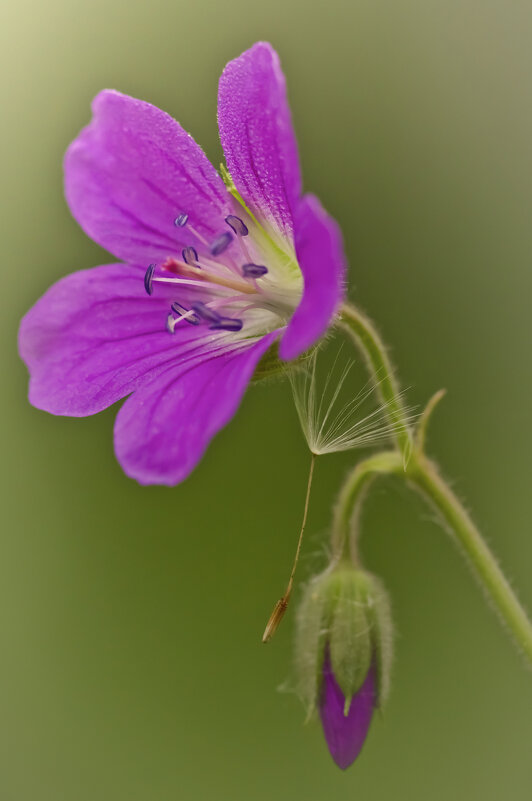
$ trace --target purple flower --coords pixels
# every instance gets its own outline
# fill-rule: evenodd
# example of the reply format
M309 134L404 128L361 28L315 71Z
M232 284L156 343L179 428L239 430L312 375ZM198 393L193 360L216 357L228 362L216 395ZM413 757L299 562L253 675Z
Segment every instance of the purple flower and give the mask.
M102 91L93 102L93 119L69 148L65 160L65 193L72 212L87 234L122 262L74 273L54 285L23 318L19 338L20 352L30 371L30 403L53 414L76 416L91 415L127 397L117 416L114 433L116 456L126 473L143 484L177 484L195 467L212 437L232 418L261 357L278 340L280 359L294 360L323 336L338 308L343 292L344 260L339 229L313 195L302 195L297 147L277 53L267 43L259 43L227 65L220 79L218 113L220 134L228 170L222 180L193 139L171 117L151 105L113 91Z
M329 653L327 649L323 665L322 682L319 710L323 729L328 748L335 763L343 770L347 769L357 758L363 746L369 729L377 699L375 669L371 666L362 685L352 698L347 710L346 698L336 680L332 667Z

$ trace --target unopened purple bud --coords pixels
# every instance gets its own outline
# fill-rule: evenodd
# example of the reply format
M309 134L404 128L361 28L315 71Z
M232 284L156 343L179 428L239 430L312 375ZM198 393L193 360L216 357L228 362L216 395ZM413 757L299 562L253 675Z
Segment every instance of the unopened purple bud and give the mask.
M378 578L358 567L345 563L331 565L326 571L311 580L304 593L298 615L295 652L298 692L311 713L317 708L320 714L326 740L333 759L340 768L346 769L359 754L368 731L374 708L382 705L387 694L391 664L393 631L387 594Z
M185 213L181 213L175 218L174 223L176 227L185 227L188 221L189 215Z
M243 326L243 320L236 318L224 317L220 317L219 321L214 324L215 325L210 326L211 330L223 330L236 332L241 330Z
M225 218L225 222L229 225L237 236L243 237L247 236L249 232L247 227L243 221L238 217L234 215L230 215Z
M148 295L152 295L153 289L152 283L153 281L153 276L156 268L156 264L150 264L145 273L144 278L144 286L145 290Z
M321 695L319 709L325 739L334 762L343 770L347 769L359 755L368 733L376 703L376 687L375 668L371 666L361 687L350 700L348 711L345 697L336 680L332 667L329 653L327 649L323 666Z
M191 246L182 249L182 257L184 262L189 265L196 265L198 258L198 254L195 248Z
M251 263L247 263L242 266L242 272L245 277L250 278L259 278L263 276L269 272L266 266Z
M212 255L217 256L226 250L233 238L231 234L227 232L221 234L215 239L211 245L210 251Z

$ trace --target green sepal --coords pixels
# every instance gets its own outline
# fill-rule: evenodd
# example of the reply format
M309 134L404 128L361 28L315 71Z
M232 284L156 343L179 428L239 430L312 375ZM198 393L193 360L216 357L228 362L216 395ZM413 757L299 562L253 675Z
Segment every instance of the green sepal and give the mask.
M387 696L390 680L393 637L389 600L380 580L371 574L348 563L339 563L311 580L304 591L296 622L295 665L297 680L297 690L310 716L318 704L321 687L323 666L326 650L329 649L332 670L345 699L344 714L348 714L352 699L362 686L373 663L377 673L377 705L381 706Z
M393 624L389 596L381 580L375 576L371 575L371 592L369 608L369 613L372 629L373 650L377 673L377 706L383 706L389 694L393 656Z
M316 707L320 689L325 648L329 627L330 607L326 590L330 574L327 570L326 572L315 577L305 587L297 615L295 635L295 669L297 680L297 692L307 709L307 717L311 716Z
M289 362L279 358L279 341L275 341L268 349L259 361L251 379L252 383L283 373L287 373L288 370L300 369L313 353L315 348L305 352L295 359Z
M251 379L252 383L283 373L287 368L287 362L280 359L279 354L279 342L275 341L263 355L259 361Z
M329 644L331 663L335 678L346 699L351 699L358 691L364 682L370 668L373 654L372 629L368 606L369 583L366 574L362 571L349 568L335 571L335 596L329 636Z

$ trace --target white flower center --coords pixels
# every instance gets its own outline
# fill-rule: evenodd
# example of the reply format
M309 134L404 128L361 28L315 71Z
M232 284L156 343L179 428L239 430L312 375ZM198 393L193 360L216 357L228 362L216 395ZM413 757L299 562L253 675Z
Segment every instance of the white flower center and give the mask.
M150 265L144 277L145 290L151 295L155 283L165 285L170 291L170 312L167 319L167 330L173 334L176 326L188 323L194 325L206 325L212 330L230 332L236 341L263 335L286 324L300 301L303 285L301 272L291 243L278 237L246 212L245 218L231 214L224 219L229 230L223 231L210 243L189 223L189 216L183 212L175 220L175 226L188 230L192 242L182 250L181 258L170 257L160 265Z

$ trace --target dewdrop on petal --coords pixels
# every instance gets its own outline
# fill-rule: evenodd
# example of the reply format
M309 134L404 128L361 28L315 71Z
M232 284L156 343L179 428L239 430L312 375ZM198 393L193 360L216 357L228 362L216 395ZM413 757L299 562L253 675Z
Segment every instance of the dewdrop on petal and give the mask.
M328 748L335 763L342 769L349 767L359 755L368 733L375 708L382 706L388 692L392 653L392 628L388 597L379 580L371 574L348 563L339 562L311 580L306 588L298 614L296 633L295 661L297 689L310 715L318 709Z

